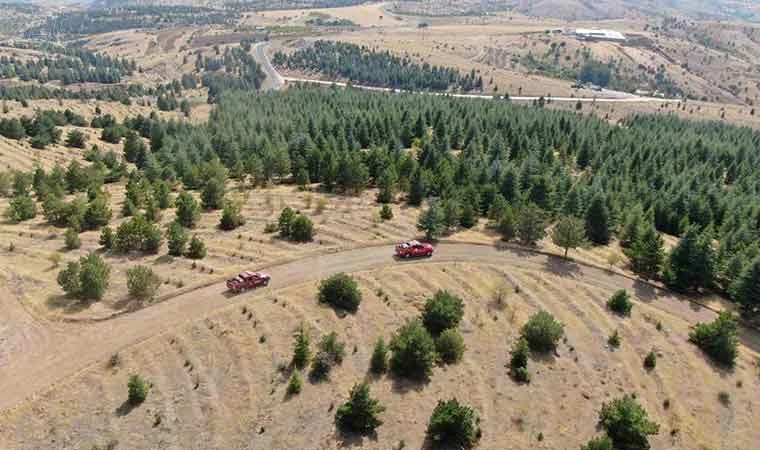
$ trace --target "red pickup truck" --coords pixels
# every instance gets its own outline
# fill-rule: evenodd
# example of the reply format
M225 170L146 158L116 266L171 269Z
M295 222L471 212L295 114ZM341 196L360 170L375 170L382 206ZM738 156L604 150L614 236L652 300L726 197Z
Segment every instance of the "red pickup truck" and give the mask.
M267 286L270 280L270 275L263 272L244 271L234 278L227 280L226 285L229 290L236 293L239 293L249 289L252 289L263 286Z
M431 257L434 251L434 248L431 244L420 242L416 240L406 242L396 245L396 256L401 258L422 257Z

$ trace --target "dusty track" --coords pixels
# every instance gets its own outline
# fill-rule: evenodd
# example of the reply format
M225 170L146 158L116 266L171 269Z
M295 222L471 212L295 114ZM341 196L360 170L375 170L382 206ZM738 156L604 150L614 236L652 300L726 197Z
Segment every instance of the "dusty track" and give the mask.
M30 348L11 356L0 369L0 391L4 393L0 401L0 412L73 375L92 364L106 360L114 353L184 323L202 318L216 310L234 305L253 296L262 296L271 290L322 278L341 271L354 272L380 268L395 264L424 264L428 260L406 261L395 261L387 246L356 249L303 259L269 268L273 281L267 289L230 297L222 283L212 285L109 321L84 325L69 326L50 331L51 336L40 343L39 348ZM565 261L560 258L532 252L512 249L506 250L484 245L447 243L439 245L434 261L476 261L508 266L542 273L549 272L572 279L577 282L608 289L628 289L644 302L657 301L655 306L691 322L710 320L716 315L710 310L672 296L649 285L606 270Z

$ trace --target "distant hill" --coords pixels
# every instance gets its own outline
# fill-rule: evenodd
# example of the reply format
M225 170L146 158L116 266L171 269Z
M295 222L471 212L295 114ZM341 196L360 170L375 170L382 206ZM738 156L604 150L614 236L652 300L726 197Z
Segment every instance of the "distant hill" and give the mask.
M731 0L506 0L505 3L511 3L511 9L532 16L550 17L574 20L581 19L606 19L639 16L684 16L696 19L738 19L756 21L760 21L760 1L754 0L743 1Z

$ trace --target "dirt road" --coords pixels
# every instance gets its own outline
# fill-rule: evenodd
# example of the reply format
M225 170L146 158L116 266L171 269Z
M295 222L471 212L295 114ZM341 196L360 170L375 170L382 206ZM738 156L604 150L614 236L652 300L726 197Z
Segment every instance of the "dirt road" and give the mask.
M231 297L227 295L224 283L215 284L105 322L86 324L71 324L50 330L50 337L39 342L38 348L26 348L9 357L0 368L0 412L62 381L94 363L103 362L116 352L189 321L198 320L221 308L229 307L253 296L264 296L279 288L323 278L337 272L355 272L381 268L395 264L426 264L430 259L397 262L392 256L392 249L387 246L377 246L344 251L311 257L269 268L273 280L269 288ZM601 269L565 261L559 258L522 250L500 249L490 246L460 243L440 244L432 260L440 262L457 261L473 261L551 273L570 278L578 282L611 290L624 288L634 292L639 299L648 302L657 301L655 306L689 321L710 320L715 316L713 312L624 276Z
M604 103L680 103L681 99L668 99L653 97L645 97L618 91L604 89L596 96L567 97L510 96L510 101L523 102L539 101L542 97L546 100L561 102ZM346 88L347 83L306 78L290 77L282 77L271 63L266 53L268 43L263 42L256 45L254 52L254 56L267 75L262 88L266 89L279 90L289 83L297 83L327 85L333 85ZM503 97L491 95L446 93L424 92L412 92L389 88L351 84L351 87L364 90L394 93L412 93L416 94L448 96L456 98L471 99L492 100Z

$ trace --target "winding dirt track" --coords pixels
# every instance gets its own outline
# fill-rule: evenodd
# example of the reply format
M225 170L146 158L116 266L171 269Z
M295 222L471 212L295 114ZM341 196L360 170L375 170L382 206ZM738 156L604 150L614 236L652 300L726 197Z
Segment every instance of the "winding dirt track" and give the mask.
M253 296L262 296L271 290L320 279L337 272L354 272L381 268L395 264L424 264L428 259L408 261L395 261L388 246L374 246L311 257L268 268L273 278L269 288L232 297L228 296L223 282L183 294L161 303L100 323L57 325L51 329L48 338L40 341L38 348L29 348L8 358L0 368L0 411L7 409L98 362L107 360L112 354L189 321L200 319L221 308L229 307ZM461 243L441 243L432 259L439 262L458 261L472 261L509 266L568 277L582 283L607 289L628 289L644 302L656 301L657 307L691 322L711 320L716 313L684 300L674 297L649 285L606 270L565 261L560 258L532 252L512 249L500 249L491 246Z

